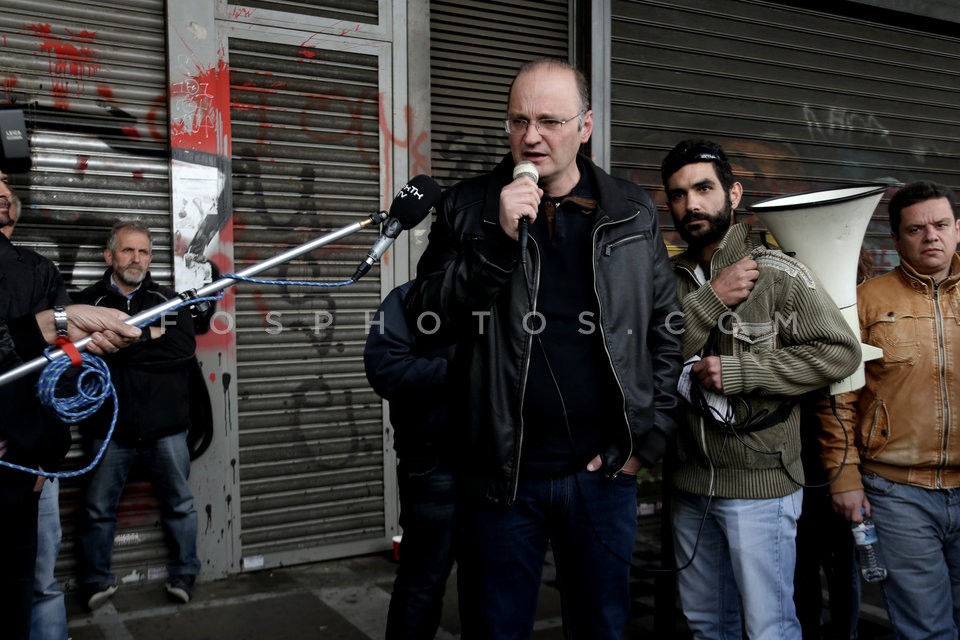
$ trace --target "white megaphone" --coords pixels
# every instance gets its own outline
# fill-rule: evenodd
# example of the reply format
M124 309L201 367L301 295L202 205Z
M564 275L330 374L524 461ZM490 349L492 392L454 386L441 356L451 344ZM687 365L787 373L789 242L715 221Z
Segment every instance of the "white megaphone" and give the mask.
M766 199L747 206L773 235L781 249L792 254L812 271L836 304L856 336L860 336L856 297L857 271L860 249L872 214L887 188L887 185L872 184L793 194ZM861 343L862 360L857 370L847 378L830 385L830 394L836 394L859 389L865 385L864 362L882 357L882 349Z

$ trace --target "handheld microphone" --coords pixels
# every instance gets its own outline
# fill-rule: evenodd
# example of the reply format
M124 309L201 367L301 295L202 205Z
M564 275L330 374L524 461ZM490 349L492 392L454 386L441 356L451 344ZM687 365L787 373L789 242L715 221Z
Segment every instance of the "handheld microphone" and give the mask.
M513 179L516 180L522 177L528 178L537 184L539 180L539 173L535 164L529 161L521 161L514 166L513 173ZM518 237L522 253L521 255L525 255L526 251L528 234L528 227L529 221L527 215L520 219L518 230Z
M378 262L403 230L408 230L418 224L425 218L438 202L441 194L441 189L438 183L428 176L422 174L413 178L398 191L391 205L388 217L382 226L381 235L357 269L351 280L357 281L369 271L372 266Z

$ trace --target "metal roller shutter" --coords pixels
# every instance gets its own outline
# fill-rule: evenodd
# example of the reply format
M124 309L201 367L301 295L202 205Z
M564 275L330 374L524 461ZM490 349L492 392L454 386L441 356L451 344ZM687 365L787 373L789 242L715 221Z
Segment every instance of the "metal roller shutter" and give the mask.
M431 120L433 177L446 187L470 175L488 170L497 164L508 148L508 141L502 125L510 83L518 67L528 60L539 57L571 58L570 29L571 2L567 0L524 2L467 0L469 1L431 1ZM533 16L537 28L530 28Z
M23 108L29 132L33 168L29 173L11 176L11 185L23 199L23 211L13 239L46 255L58 264L70 289L81 289L100 277L105 267L101 252L111 225L120 217L140 217L152 228L154 239L153 277L170 284L172 259L169 202L169 156L163 0L63 1L52 5L31 0L4 0L0 21L3 44L0 53L3 87L0 101ZM164 570L166 554L156 502L146 482L130 482L121 501L113 567L122 580L139 580ZM61 503L64 536L57 574L70 578L75 563L74 531L80 505L79 478L62 482ZM66 471L80 467L79 446L75 443Z
M378 24L379 0L323 0L320 4L315 0L243 0L242 4L245 10L256 9L275 11L283 13L288 13L304 17L326 18L364 24Z
M385 537L384 490L384 440L381 399L367 385L362 360L368 317L380 303L379 269L356 284L342 289L238 284L236 305L242 545L245 569L318 559ZM382 70L390 65L382 55L353 48L309 48L274 40L233 37L229 39L233 160L234 254L237 271L368 216L380 209L382 172L381 103L385 91ZM334 282L347 280L376 238L375 227L279 266L261 277Z
M862 182L931 179L960 188L957 166L960 150L960 39L938 27L925 31L900 24L872 21L873 14L867 7L842 15L760 0L728 0L721 5L711 0L614 0L612 10L611 75L611 164L613 172L652 188L663 203L658 164L677 141L689 136L708 137L725 145L746 188L745 204L768 196ZM865 241L878 257L877 269L884 270L897 262L889 240L884 203L875 216Z

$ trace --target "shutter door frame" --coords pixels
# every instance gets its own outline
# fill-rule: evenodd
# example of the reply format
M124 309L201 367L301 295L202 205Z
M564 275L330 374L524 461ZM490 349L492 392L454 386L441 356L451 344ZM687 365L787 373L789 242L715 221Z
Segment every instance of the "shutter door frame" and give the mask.
M368 316L376 310L388 274L375 270L355 284L327 295L326 290L266 287L258 295L253 285L237 285L238 374L242 569L250 570L383 550L395 528L395 487L391 453L383 426L383 404L366 382L361 359ZM241 131L252 132L237 114L238 95L231 79L235 263L238 272L250 262L250 240L272 254L302 243L361 219L387 206L386 188L392 181L393 149L382 129L383 110L393 104L391 43L354 40L345 48L343 39L309 32L234 24L221 27L230 39L231 72L237 72L242 41L278 44L293 51L307 40L319 59L328 51L342 66L341 87L352 86L349 55L372 56L376 61L376 160L356 153L336 142L363 129L322 129L325 121L334 128L344 106L331 100L326 114L295 111L307 84L290 73L299 62L265 54L261 60L277 67L267 72L280 85L297 85L289 90L281 88L275 96L288 102L284 110L261 116L280 119L266 149L294 151L282 161L297 167L296 147L311 144L321 151L326 137L331 144L320 160L302 166L314 172L284 196L284 171L261 173L260 185L241 174L277 166L267 155L249 160L250 141L243 141ZM364 257L378 234L375 228L351 236L277 269L263 278L345 280ZM336 306L330 335L314 343L323 354L298 338L330 304ZM311 195L307 183L333 191L325 207L338 213L296 217L297 201L309 208ZM269 336L258 317L270 305L284 306L279 322L294 329ZM250 364L254 354L265 350L273 354L276 364ZM318 373L329 385L330 406L316 393ZM335 95L337 78L329 77L330 90L317 93ZM257 62L255 51L244 52L247 65ZM336 482L353 473L351 486ZM303 506L302 495L313 495L314 502ZM306 436L301 444L294 440L299 432ZM277 426L286 418L292 420L288 427ZM291 398L303 400L299 410ZM315 359L323 369L310 368ZM271 475L271 466L284 465ZM290 514L300 509L300 520ZM298 465L303 472L290 473Z

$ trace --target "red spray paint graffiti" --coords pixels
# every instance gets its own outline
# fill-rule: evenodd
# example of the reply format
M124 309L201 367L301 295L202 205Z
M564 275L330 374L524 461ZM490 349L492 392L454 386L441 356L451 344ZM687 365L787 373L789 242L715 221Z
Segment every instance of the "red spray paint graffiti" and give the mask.
M62 109L69 109L69 98L71 94L78 95L83 94L85 81L94 77L100 70L100 64L96 53L92 46L97 33L85 30L75 33L66 28L64 36L53 34L50 24L32 24L27 26L40 41L39 51L49 57L49 74L53 80L52 87L54 98L54 107Z
M229 113L229 93L217 91L220 82L229 72L225 61L221 59L215 67L197 70L193 76L171 86L171 103L176 114L181 117L172 123L171 138L174 147L219 154L230 150L218 148L224 135L222 113Z

